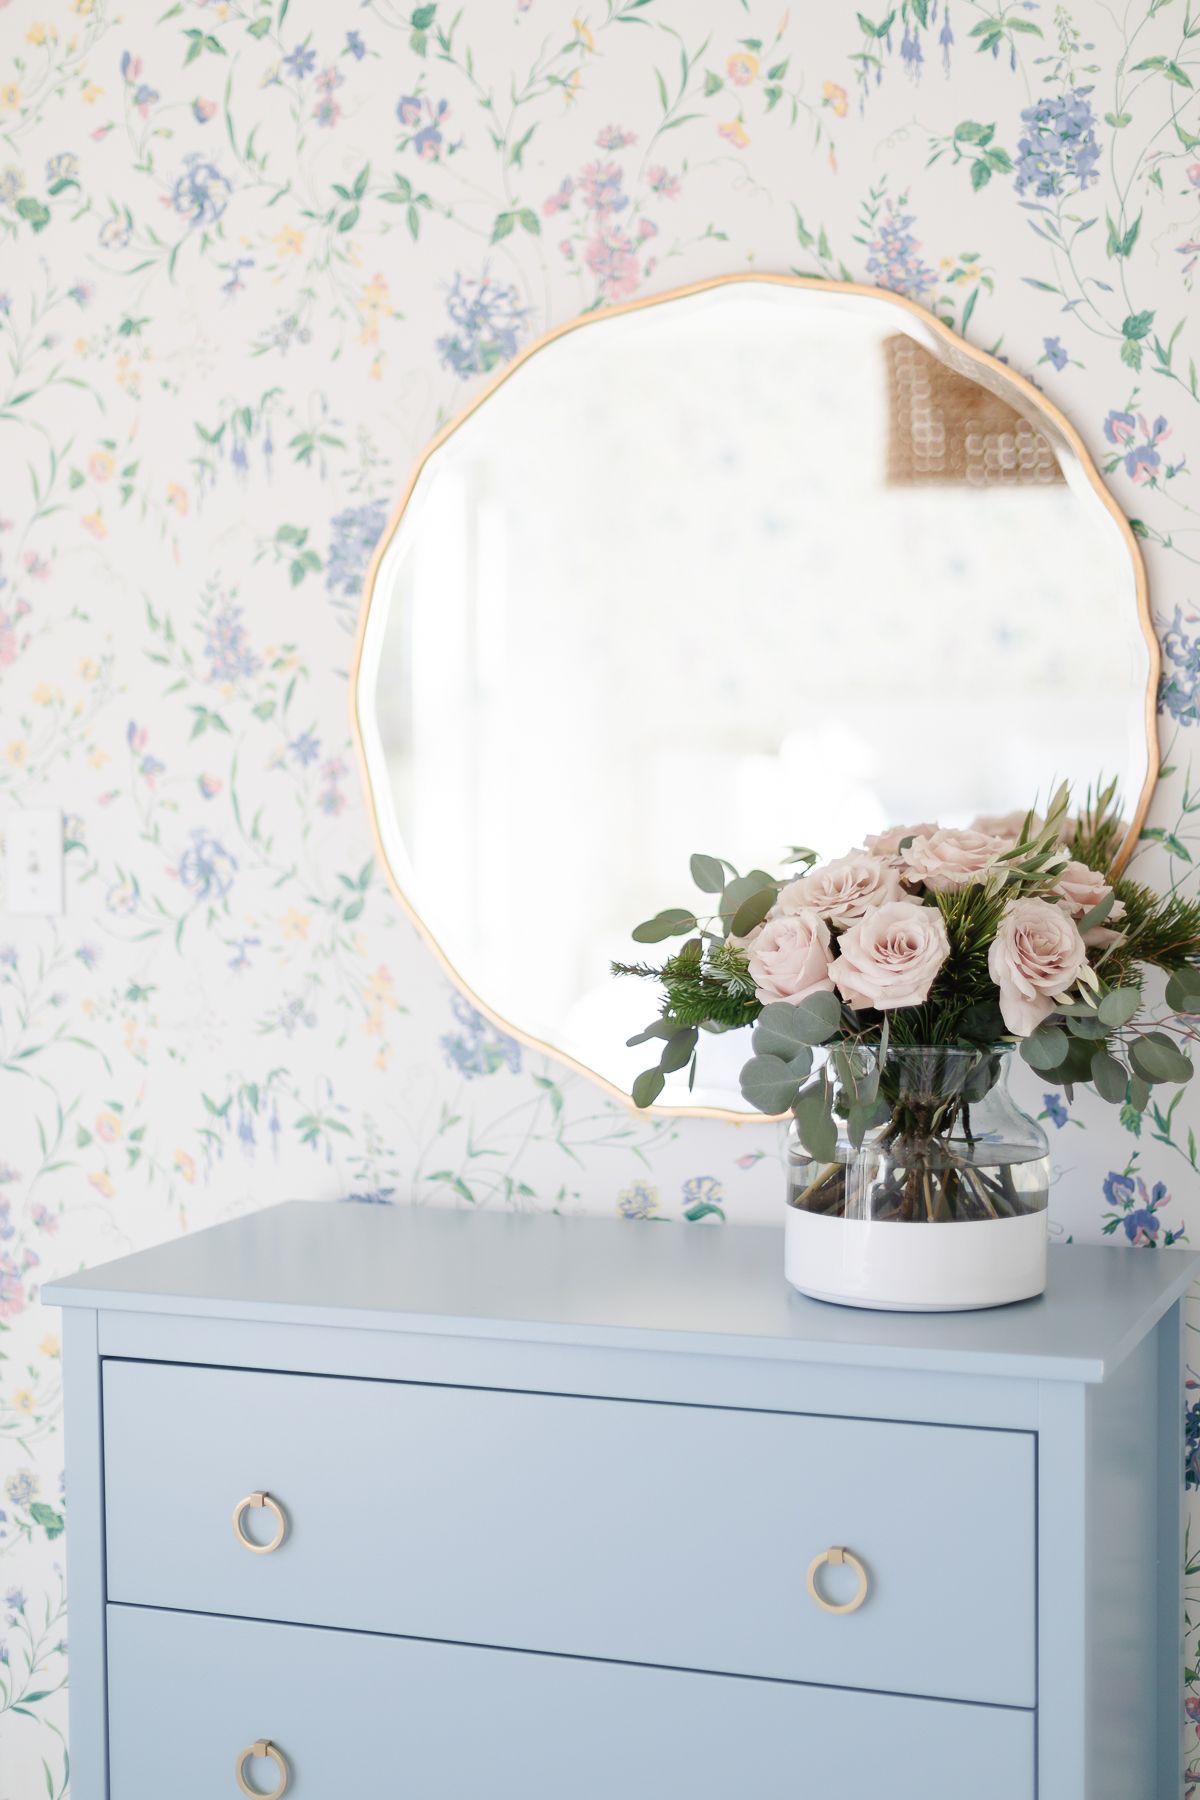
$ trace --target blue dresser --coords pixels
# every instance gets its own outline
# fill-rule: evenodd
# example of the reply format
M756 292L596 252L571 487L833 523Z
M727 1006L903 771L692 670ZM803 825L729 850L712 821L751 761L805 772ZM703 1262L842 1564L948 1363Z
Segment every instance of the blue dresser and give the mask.
M854 1312L803 1299L784 1285L780 1231L289 1203L54 1284L43 1297L66 1309L73 1800L213 1800L241 1794L336 1800L355 1794L448 1800L1179 1800L1182 1645L1182 1301L1200 1261L1180 1251L1055 1250L1046 1297L994 1312L936 1316Z

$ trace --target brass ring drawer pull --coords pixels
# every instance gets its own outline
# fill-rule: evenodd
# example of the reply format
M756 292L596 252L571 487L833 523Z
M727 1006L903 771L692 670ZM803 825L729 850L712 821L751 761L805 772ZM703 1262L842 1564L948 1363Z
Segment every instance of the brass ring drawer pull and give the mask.
M236 1769L237 1781L242 1793L252 1800L280 1800L288 1786L290 1773L286 1760L278 1747L268 1740L261 1740L241 1752L237 1760ZM268 1793L249 1785L245 1773L246 1764L253 1758L270 1758L278 1769L278 1780L276 1786Z
M807 1574L807 1586L810 1597L825 1611L832 1614L848 1614L857 1610L867 1598L869 1585L868 1573L861 1560L843 1546L833 1546L815 1557L809 1566ZM848 1564L855 1572L858 1579L857 1593L847 1603L835 1604L823 1597L817 1586L817 1577L820 1570L825 1564L836 1565Z
M233 1511L233 1529L239 1543L251 1553L263 1555L271 1553L281 1545L287 1532L287 1520L282 1508L270 1494L257 1490L240 1501ZM276 1527L273 1537L266 1543L257 1543L247 1536L243 1528L243 1517L248 1509L268 1509L274 1516Z

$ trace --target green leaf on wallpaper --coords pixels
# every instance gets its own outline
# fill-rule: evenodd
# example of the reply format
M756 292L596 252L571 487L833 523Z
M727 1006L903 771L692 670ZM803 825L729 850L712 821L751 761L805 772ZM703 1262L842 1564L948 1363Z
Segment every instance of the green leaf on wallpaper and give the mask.
M48 1539L52 1540L62 1535L64 1528L64 1517L43 1501L35 1501L30 1507L30 1515L34 1523L43 1528Z
M491 239L492 244L498 242L510 235L516 227L516 213L509 211L498 214L494 224Z
M514 145L509 154L509 166L523 167L523 155L537 128L536 123L531 126Z
M1200 135L1192 134L1185 129L1176 117L1173 122L1176 133L1180 141L1186 149L1190 150L1200 147Z
M271 28L271 22L269 16L265 16L252 22L248 27L248 34L257 39L265 37Z
M1105 122L1113 129L1123 129L1131 123L1132 114L1124 113L1105 112L1104 116Z
M878 24L874 24L861 13L857 13L858 23L865 34L877 39L885 38L893 25L896 15L894 9Z
M1128 314L1122 323L1122 334L1125 339L1135 341L1143 339L1149 334L1153 326L1155 314L1152 310Z
M800 213L793 203L793 211L795 216L797 237L803 248L811 248L815 242L813 234L808 230Z
M924 28L928 23L928 10L929 0L910 0L912 12L920 25Z
M1133 222L1123 233L1118 224L1106 211L1106 221L1108 229L1107 254L1109 258L1124 258L1130 255L1137 241L1143 216L1141 211ZM1127 335L1145 336L1146 331ZM1140 317L1145 315L1130 315Z
M725 85L723 79L710 69L705 73L704 91L705 97L711 97L721 91Z
M1139 841L1159 842L1176 859L1191 863L1192 858L1186 846L1175 833L1160 827L1144 827L1139 835ZM1145 535L1144 527L1139 535Z
M971 166L971 183L973 190L978 191L991 180L992 170L986 161L981 159L973 162Z
M50 223L51 213L44 203L26 195L17 201L16 210L19 216L31 225L35 234L40 233Z
M427 30L433 23L436 16L437 4L426 4L415 8L409 21L414 30Z
M996 127L994 123L986 125L975 121L968 120L960 123L955 129L953 136L955 142L977 144L983 146L988 144L994 136Z
M535 211L527 206L519 210L517 217L523 229L531 235L540 235L541 229L540 221Z

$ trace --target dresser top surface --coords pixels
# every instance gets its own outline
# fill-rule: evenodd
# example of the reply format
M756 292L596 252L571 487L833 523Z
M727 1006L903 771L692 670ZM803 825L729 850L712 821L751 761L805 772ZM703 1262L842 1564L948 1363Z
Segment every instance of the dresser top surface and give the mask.
M796 1294L784 1281L782 1231L774 1227L694 1227L613 1220L292 1201L45 1285L42 1299L63 1306L486 1338L1047 1379L1098 1381L1110 1374L1200 1273L1200 1258L1185 1252L1074 1246L1051 1249L1049 1291L1040 1299L978 1312L939 1315L874 1312L822 1304Z

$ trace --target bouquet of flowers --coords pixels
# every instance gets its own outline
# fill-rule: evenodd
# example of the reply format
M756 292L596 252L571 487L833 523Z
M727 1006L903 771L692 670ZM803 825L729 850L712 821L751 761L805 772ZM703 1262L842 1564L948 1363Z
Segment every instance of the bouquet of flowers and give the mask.
M967 830L926 823L892 828L824 865L806 848L791 851L792 874L739 873L719 857L692 857L691 877L710 904L666 909L632 933L641 944L685 940L661 964L613 964L615 973L651 980L661 988L658 1015L630 1044L659 1043L659 1061L636 1079L632 1094L639 1107L654 1103L669 1072L694 1067L699 1034L753 1026L752 1055L741 1072L741 1092L752 1106L771 1115L792 1112L803 1149L817 1162L835 1162L839 1140L858 1147L869 1132L899 1143L971 1136L970 1109L994 1085L998 1055L1013 1047L1045 1080L1067 1090L1090 1083L1105 1101L1143 1112L1155 1083L1183 1083L1193 1070L1181 1043L1191 1040L1200 1006L1200 902L1155 892L1110 870L1124 833L1115 783L1089 794L1076 818L1064 784L1045 813L980 818ZM926 1094L889 1079L889 1069L918 1050L958 1069L954 1081L928 1082ZM1166 972L1165 1005L1150 1009L1143 990L1149 968ZM956 1205L966 1207L971 1194L960 1182Z

